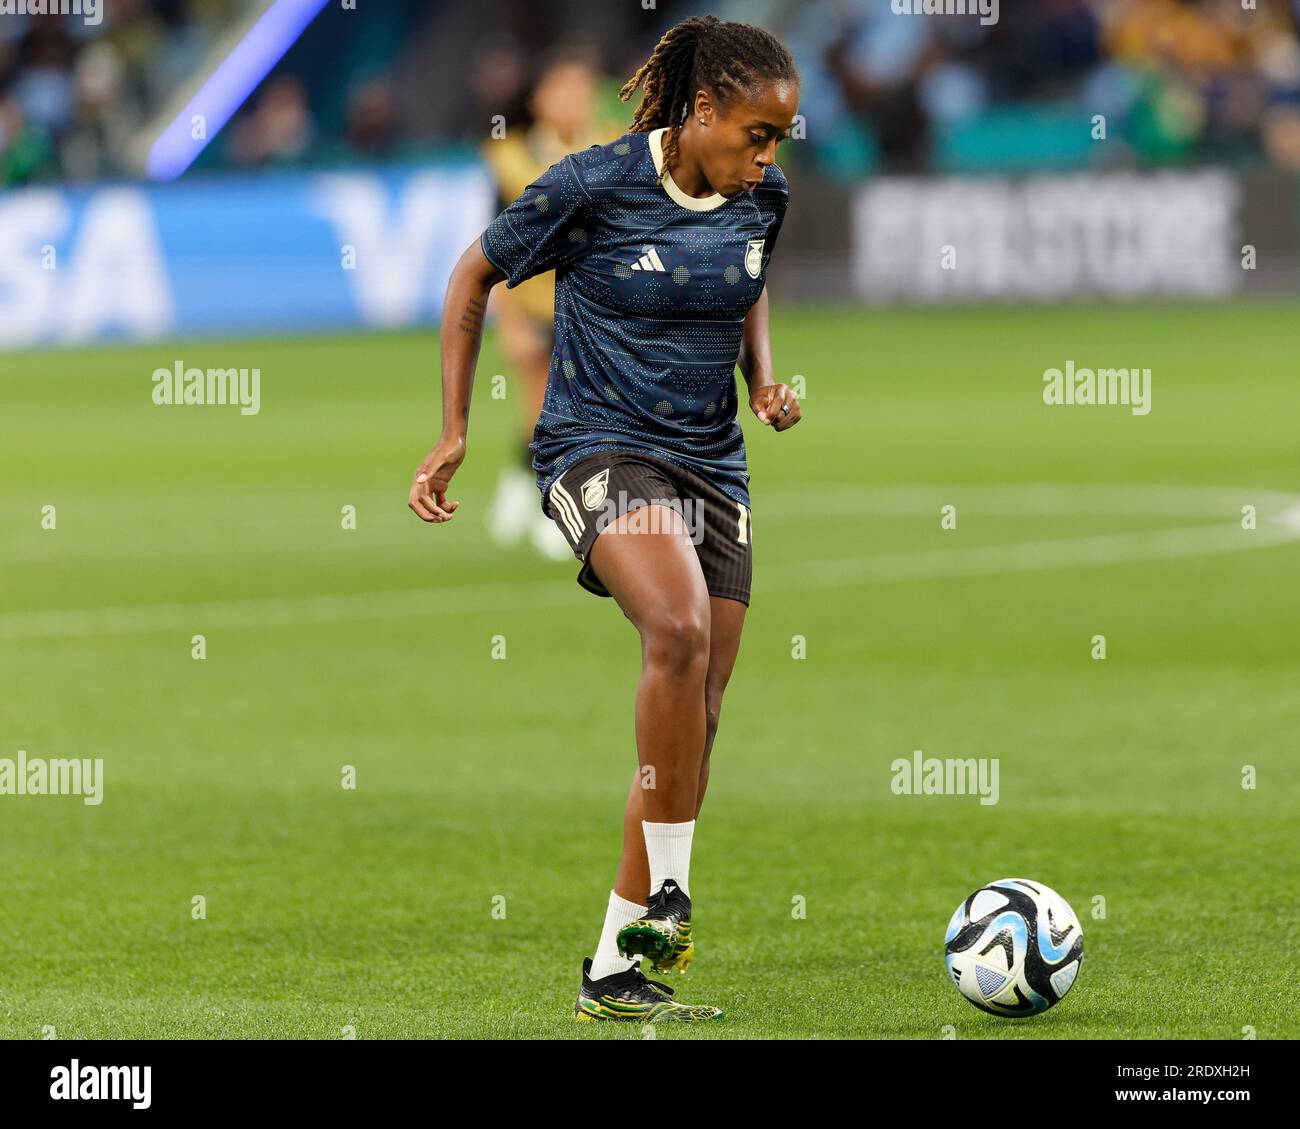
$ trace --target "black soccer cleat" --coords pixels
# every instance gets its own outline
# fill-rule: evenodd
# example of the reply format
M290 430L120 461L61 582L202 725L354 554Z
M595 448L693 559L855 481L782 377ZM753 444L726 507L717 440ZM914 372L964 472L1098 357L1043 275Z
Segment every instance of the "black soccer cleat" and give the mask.
M650 959L653 970L662 973L674 971L685 972L695 955L692 933L690 898L673 879L666 879L660 891L651 897L645 915L623 926L616 935L619 953L627 957L644 956Z
M673 989L646 978L639 968L634 966L624 971L594 981L590 979L591 959L587 957L583 964L582 984L575 1006L575 1019L582 1022L603 1021L651 1023L660 1022L695 1022L721 1018L723 1012L714 1006L681 1004L672 1000Z

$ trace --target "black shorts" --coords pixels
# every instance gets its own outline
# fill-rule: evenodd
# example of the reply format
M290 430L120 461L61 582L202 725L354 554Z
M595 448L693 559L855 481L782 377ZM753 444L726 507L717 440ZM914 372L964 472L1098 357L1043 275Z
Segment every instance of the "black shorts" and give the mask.
M567 470L548 488L545 511L556 521L578 559L584 562L576 580L583 588L599 596L611 596L592 569L587 556L598 534L624 513L648 504L664 504L681 514L694 544L709 594L749 604L752 572L752 541L749 509L692 471L652 455L620 449L585 456Z

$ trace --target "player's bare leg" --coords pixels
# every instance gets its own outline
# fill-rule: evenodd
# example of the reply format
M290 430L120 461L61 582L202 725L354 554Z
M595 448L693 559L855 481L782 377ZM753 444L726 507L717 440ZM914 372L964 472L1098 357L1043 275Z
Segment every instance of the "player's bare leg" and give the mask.
M624 833L641 838L642 885L611 892L604 933L595 958L586 962L576 1012L579 1019L654 1018L706 1020L722 1016L717 1007L680 1005L671 1000L671 988L646 980L639 967L641 953L661 958L677 952L676 941L690 945L690 906L684 869L679 879L665 868L689 865L689 835L696 809L700 767L707 731L706 688L710 658L710 606L699 562L681 514L665 506L644 506L621 517L597 537L589 558L592 568L641 635L643 668L637 694L636 727L639 763L654 774L637 777L638 811L652 815ZM670 839L666 852L662 839L647 846L647 837L658 834ZM624 941L628 929L637 934L631 947ZM641 790L642 778L655 785Z
M624 514L598 535L590 551L589 565L639 632L642 648L642 671L636 698L636 740L642 784L642 830L648 865L648 885L640 887L647 910L617 930L617 951L626 958L643 954L660 961L690 944L689 866L700 771L707 729L705 692L710 654L710 608L707 588L692 538L682 514L670 506L650 504ZM623 908L637 903L613 894Z
M698 782L696 816L702 806L709 778L710 757L719 724L723 697L736 662L747 606L741 601L711 596L711 639L710 659L706 682L706 737Z
M699 785L699 767L705 746L705 685L708 669L708 593L695 550L682 515L666 506L645 506L621 516L596 538L590 552L591 567L641 636L641 681L637 686L637 759L650 781L642 801L645 818L657 823L679 823L695 817L695 793Z
M699 813L708 783L710 756L719 724L722 699L736 661L746 609L743 603L730 599L710 597L710 657L705 688L706 732L696 800L696 818ZM643 897L638 892L650 888L650 870L644 832L643 775L639 769L634 773L625 807L623 845L615 886L615 896L625 907ZM652 967L660 973L686 972L696 953L688 927L681 932L671 951L654 961Z
M709 777L710 756L718 728L723 696L736 662L747 607L739 601L710 596L710 654L705 686L705 740L698 781L695 815L698 819ZM637 901L649 888L649 866L642 823L647 817L642 801L644 778L639 768L633 775L625 808L623 846L614 889L624 900Z
M597 537L590 552L591 567L637 630L642 644L642 671L636 698L636 735L638 760L646 780L642 799L644 819L658 823L682 823L695 818L699 777L707 728L705 691L710 659L710 602L701 567L683 517L668 506L647 505L621 516Z

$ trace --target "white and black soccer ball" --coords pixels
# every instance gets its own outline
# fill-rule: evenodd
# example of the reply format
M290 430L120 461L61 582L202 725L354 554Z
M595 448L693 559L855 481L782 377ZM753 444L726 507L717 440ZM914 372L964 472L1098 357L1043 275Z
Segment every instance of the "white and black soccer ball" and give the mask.
M997 1016L1020 1017L1041 1013L1059 1002L1074 984L1083 960L1083 932L1075 912L1059 894L1039 882L1018 878L993 881L967 897L952 916L945 935L945 961L949 976L963 996L980 1009Z

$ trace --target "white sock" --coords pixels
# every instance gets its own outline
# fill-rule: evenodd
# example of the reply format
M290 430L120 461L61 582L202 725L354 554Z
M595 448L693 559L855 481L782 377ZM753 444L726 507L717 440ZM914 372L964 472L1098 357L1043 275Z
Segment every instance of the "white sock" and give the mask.
M594 980L622 972L640 963L640 957L626 958L619 953L616 940L618 931L625 925L643 916L647 907L628 901L611 891L606 916L599 943L593 959L589 977Z
M649 892L651 896L660 891L666 879L673 879L689 897L689 871L691 847L695 820L682 823L656 823L643 821L651 881Z

